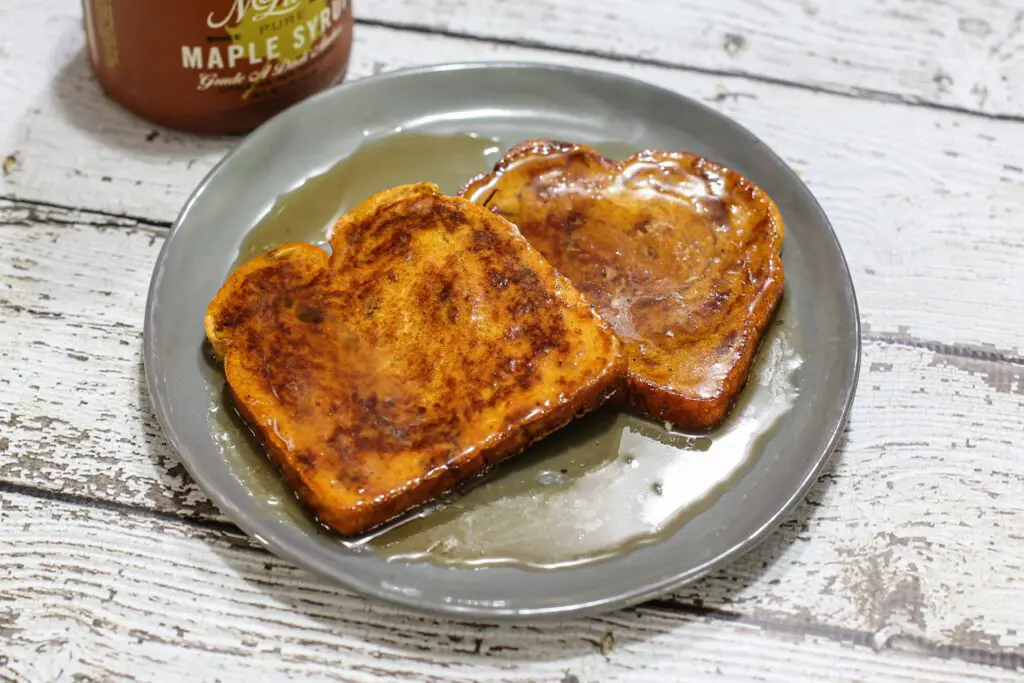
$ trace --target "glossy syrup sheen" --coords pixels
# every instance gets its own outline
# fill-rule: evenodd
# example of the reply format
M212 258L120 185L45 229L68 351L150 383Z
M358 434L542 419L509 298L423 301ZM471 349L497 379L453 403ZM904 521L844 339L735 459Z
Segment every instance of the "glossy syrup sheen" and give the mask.
M708 506L748 471L797 397L798 370L801 362L789 325L794 321L781 316L765 338L744 393L730 416L714 432L689 434L609 409L586 416L512 460L487 482L425 516L399 526L370 541L379 554L394 560L427 561L450 567L499 566L545 569L575 566L623 554L666 537Z
M697 429L713 428L726 413L745 376L759 337L778 301L783 283L781 258L782 222L767 196L741 176L704 158L680 151L646 151L617 164L586 145L536 139L516 146L502 158L493 174L477 179L465 189L466 197L511 220L539 251L584 293L625 344L629 359L628 398L639 414Z
M431 505L363 539L337 542L395 561L426 562L449 567L510 566L528 569L549 569L574 566L622 554L663 538L711 504L754 463L781 416L791 407L796 396L799 355L792 332L795 322L784 303L759 353L747 387L727 421L708 434L686 434L606 408L574 422L499 467L462 494ZM429 180L453 195L472 175L488 170L508 146L498 141L474 136L432 136L403 133L366 145L335 166L281 198L263 221L250 232L237 258L243 262L283 242L297 240L320 242L335 218L375 192L402 183ZM242 484L265 504L266 512L313 531L321 530L269 462L224 393L223 373L211 362L207 378L211 393L210 420L214 435ZM624 158L636 149L613 143L595 146L610 158Z
M381 140L365 144L341 162L321 173L311 177L298 187L281 196L260 222L247 235L241 244L235 266L250 260L285 242L296 241L324 243L328 229L338 218L374 194L398 185L432 181L446 194L455 195L469 177L494 163L504 148L498 140L472 135L434 136L414 133L400 133Z
M239 408L305 502L328 527L346 537L360 535L445 492L568 423L576 413L593 411L618 384L625 366L618 339L596 319L587 301L520 237L513 226L482 207L446 196L432 183L396 187L375 195L341 219L331 230L332 258L316 245L301 243L279 248L239 269L208 308L206 331L217 355L225 359L226 374Z

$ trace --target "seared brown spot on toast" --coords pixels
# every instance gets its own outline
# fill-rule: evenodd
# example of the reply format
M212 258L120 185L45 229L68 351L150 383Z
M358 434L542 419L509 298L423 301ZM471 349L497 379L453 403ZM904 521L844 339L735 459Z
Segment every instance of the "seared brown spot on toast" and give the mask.
M446 197L430 183L395 188L373 197L336 223L331 234L332 256L311 244L284 245L233 273L208 308L206 332L223 364L233 399L299 496L323 522L345 536L361 533L435 497L601 404L625 377L625 355L617 338L572 284L552 268L505 219L462 199Z
M765 193L737 173L689 153L643 151L622 162L612 162L587 146L537 139L516 146L499 161L492 172L473 179L460 194L515 223L526 238L591 301L625 343L629 360L627 388L622 397L639 413L688 428L708 428L718 424L728 412L745 383L756 349L782 294L784 276L781 256L784 228L778 209Z

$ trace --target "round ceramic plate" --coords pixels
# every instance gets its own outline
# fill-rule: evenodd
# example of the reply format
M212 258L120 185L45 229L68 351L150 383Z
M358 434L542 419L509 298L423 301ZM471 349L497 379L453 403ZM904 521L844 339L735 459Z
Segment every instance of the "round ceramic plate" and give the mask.
M856 301L847 265L827 218L807 188L784 162L748 131L716 112L679 94L619 76L551 66L499 63L434 66L386 74L337 87L293 107L250 135L210 173L186 203L156 263L146 312L144 349L147 379L158 419L191 474L225 514L275 554L360 593L426 612L489 619L560 617L618 608L673 591L748 551L775 528L805 494L839 440L854 396L860 360L860 332ZM585 143L616 142L617 148L690 150L737 170L765 189L777 202L785 223L785 327L801 358L791 406L736 475L683 522L650 542L593 562L545 570L513 566L453 567L425 561L388 561L376 552L347 544L316 526L291 503L268 499L277 484L271 469L233 456L210 416L217 413L216 380L203 351L205 308L238 258L250 232L270 215L279 199L362 148L410 131L434 135L468 134L501 141L491 152L529 138L543 137ZM453 155L440 154L436 159L439 173ZM596 496L582 505L602 506L604 502Z

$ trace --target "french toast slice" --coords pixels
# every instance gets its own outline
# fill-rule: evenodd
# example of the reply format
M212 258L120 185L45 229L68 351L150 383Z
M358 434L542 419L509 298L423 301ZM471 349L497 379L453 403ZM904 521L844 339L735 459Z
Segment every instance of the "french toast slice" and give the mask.
M221 358L233 402L296 493L322 523L344 536L358 535L436 497L602 404L623 380L626 365L621 343L572 284L551 267L506 220L464 199L444 196L434 184L424 183L393 188L372 197L335 223L329 235L332 255L311 244L285 244L232 272L209 306L204 325L214 353Z
M472 179L459 193L517 225L524 236L589 299L626 345L629 369L625 390L616 398L641 415L695 430L713 428L727 415L744 386L759 343L783 293L784 272L781 254L785 227L777 207L766 193L738 173L696 155L682 152L644 151L620 162L611 161L589 146L546 140L528 140L510 149L491 172Z

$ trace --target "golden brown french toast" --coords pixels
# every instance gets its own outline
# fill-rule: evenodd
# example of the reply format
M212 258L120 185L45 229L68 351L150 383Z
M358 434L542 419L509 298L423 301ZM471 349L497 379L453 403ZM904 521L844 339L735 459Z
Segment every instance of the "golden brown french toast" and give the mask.
M625 343L630 363L626 388L621 396L637 413L693 430L715 427L728 413L744 385L761 338L782 295L784 276L781 252L785 227L777 207L765 192L735 172L696 155L680 152L646 151L615 163L588 146L545 140L529 140L511 149L490 172L471 180L460 194L516 224L527 239L589 299Z
M346 536L367 531L449 490L604 402L623 380L626 364L620 342L573 285L550 266L506 220L461 198L445 197L435 185L426 183L396 187L371 198L335 223L329 236L332 255L311 244L284 244L232 273L208 307L205 333L223 366L233 401L298 495L327 526Z

